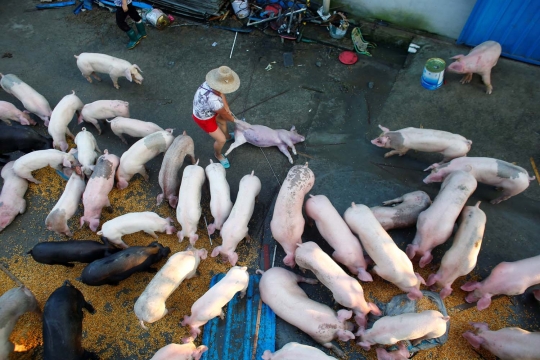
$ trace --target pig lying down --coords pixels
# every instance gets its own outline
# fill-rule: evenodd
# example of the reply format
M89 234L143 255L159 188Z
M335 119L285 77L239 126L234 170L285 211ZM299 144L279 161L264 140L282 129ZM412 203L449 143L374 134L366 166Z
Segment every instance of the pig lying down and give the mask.
M12 104L8 102L4 101L0 101L0 120L4 121L6 124L11 125L11 121L19 122L22 125L36 125L36 123L29 115L30 112L26 110L22 111L18 109Z
M392 229L409 227L416 224L419 214L428 208L431 204L431 200L428 194L422 191L416 191L404 195L395 199L383 202L383 206L372 207L371 210L384 229L387 231ZM386 206L388 205L395 205L393 206Z
M79 55L73 55L77 60L77 65L83 76L92 84L91 74L96 80L101 81L96 72L109 74L115 88L119 90L118 79L120 77L125 77L130 82L134 81L138 84L142 84L143 78L141 74L142 70L135 64L132 64L125 60L113 57L108 55L97 53L82 53Z
M294 145L305 140L304 136L298 134L294 126L289 131L281 129L275 130L262 125L252 125L240 120L235 120L235 140L224 155L226 156L237 147L247 142L253 145L261 147L266 147L277 146L280 151L286 156L291 164L293 164L292 158L288 150L289 146L292 150L293 154L296 155L297 153Z
M478 182L494 186L502 190L502 195L490 202L493 204L497 204L514 196L522 192L528 188L530 181L535 180L535 177L530 177L527 171L523 168L513 164L497 159L482 157L464 157L453 160L446 164L434 164L425 170L432 170L431 174L422 181L427 184L434 182L441 182L451 173L455 171L464 171L470 173Z
M410 150L414 150L418 151L440 153L444 156L442 163L447 162L455 158L465 156L471 150L472 141L467 139L460 135L444 131L427 129L414 128L410 127L395 131L391 131L379 124L379 128L384 132L378 137L370 142L378 147L395 149L383 155L386 158L395 155L403 156Z
M26 110L36 115L44 121L45 126L48 126L50 117L52 112L51 108L47 100L35 90L16 76L12 74L8 74L4 75L0 73L0 86L8 93L13 95L20 100Z
M24 196L28 188L28 181L17 176L13 170L14 161L11 161L4 166L1 172L1 177L5 180L0 195L0 232L13 222L13 221L17 215L22 214L26 211L26 202Z
M487 41L480 44L471 50L467 56L462 54L452 57L455 61L447 67L447 71L452 73L465 74L461 81L462 84L469 83L472 79L474 73L479 74L482 78L482 80L486 87L486 94L491 94L493 89L490 76L491 74L491 69L496 65L502 50L501 46L498 42L492 41Z
M336 360L336 358L327 355L319 349L309 346L300 344L295 342L290 342L285 345L279 350L273 353L269 350L267 350L263 353L262 358L264 360L298 360L302 359L311 360Z
M529 332L516 327L509 328L505 328L495 331L490 331L487 323L478 323L470 322L477 332L467 331L462 335L476 350L482 347L486 349L498 358L502 360L536 360L540 359L540 332Z
M99 134L101 134L101 129L98 120L104 120L120 116L129 117L129 102L118 100L99 100L92 103L87 104L82 108L81 115L78 120L79 125L83 121L92 123L97 129Z
M162 348L158 351L155 354L150 360L200 360L202 354L208 350L208 347L204 345L197 347L191 342L189 343L180 345L178 344L170 344Z

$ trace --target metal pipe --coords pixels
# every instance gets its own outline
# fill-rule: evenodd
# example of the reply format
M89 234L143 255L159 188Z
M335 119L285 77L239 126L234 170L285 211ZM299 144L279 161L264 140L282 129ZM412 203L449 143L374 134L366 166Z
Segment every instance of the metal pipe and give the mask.
M325 15L329 14L330 8L330 0L323 0L323 14Z

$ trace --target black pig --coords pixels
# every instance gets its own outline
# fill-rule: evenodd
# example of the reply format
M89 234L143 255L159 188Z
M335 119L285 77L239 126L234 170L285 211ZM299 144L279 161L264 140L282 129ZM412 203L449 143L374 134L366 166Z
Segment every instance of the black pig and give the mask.
M28 127L0 125L0 164L6 163L9 159L7 154L12 152L19 151L27 153L37 150L41 150L52 149L52 139L41 135Z

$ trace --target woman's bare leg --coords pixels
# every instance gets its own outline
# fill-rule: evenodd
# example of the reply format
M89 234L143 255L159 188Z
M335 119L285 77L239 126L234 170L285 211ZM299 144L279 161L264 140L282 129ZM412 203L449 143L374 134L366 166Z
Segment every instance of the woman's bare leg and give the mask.
M216 121L220 130L222 131L226 139L229 140L231 137L228 131L227 126L227 120L223 118L219 113L216 118Z
M226 138L223 132L220 128L219 128L214 131L214 132L208 134L215 140L214 145L214 153L215 157L219 160L223 160L225 158L224 157L221 152L223 147L226 142Z

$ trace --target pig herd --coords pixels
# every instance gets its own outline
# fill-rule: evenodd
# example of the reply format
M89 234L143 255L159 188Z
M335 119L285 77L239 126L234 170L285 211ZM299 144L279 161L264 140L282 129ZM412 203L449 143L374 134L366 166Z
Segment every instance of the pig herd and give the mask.
M198 225L202 214L201 189L207 178L210 186L212 223L207 226L209 233L220 232L223 243L211 250L210 257L220 256L232 266L225 276L194 303L180 325L189 327L190 335L182 340L184 344L170 344L156 352L152 359L199 359L211 343L196 347L193 342L201 332L201 327L215 317L225 318L222 308L239 292L243 298L249 283L248 268L238 266L237 245L248 236L248 227L262 183L252 170L240 180L236 203L232 203L225 170L221 164L212 162L203 169L195 157L193 139L185 133L175 137L172 129L164 129L155 124L129 118L129 103L117 100L102 100L86 105L73 92L63 98L52 111L46 99L15 75L6 74L0 80L2 88L19 99L27 110L20 111L8 102L0 102L0 118L7 122L16 121L24 125L35 125L28 113L33 113L44 121L52 140L18 127L1 133L9 140L0 145L3 154L18 150L27 153L14 161L1 157L6 162L1 173L4 183L0 197L0 232L27 208L24 198L29 182L40 183L31 175L34 171L49 165L69 177L63 193L45 220L46 229L71 237L68 220L73 217L82 198L84 213L78 222L101 236L101 241L79 240L38 243L28 253L39 263L72 267L74 262L88 263L78 280L90 286L115 285L137 272L156 273L134 304L134 313L143 329L169 314L166 301L184 280L194 277L200 262L207 258L208 250L196 248ZM437 130L410 128L393 131L381 126L383 133L371 142L377 146L392 149L385 157L413 150L443 154L442 162L430 166L431 174L424 179L425 183L442 182L440 191L433 201L422 191L412 192L372 208L353 202L342 217L325 195L308 195L315 182L315 175L307 164L292 166L276 197L270 228L273 237L285 250L283 262L287 267L311 271L318 280L307 278L280 267L258 272L262 274L259 287L262 300L282 319L298 328L341 357L343 353L332 341L355 341L366 351L376 344L378 359L409 359L406 341L417 342L442 336L447 330L450 318L434 310L385 317L376 304L366 301L360 281L371 282L374 274L393 284L414 301L422 298L421 284L439 291L443 299L451 294L453 281L470 273L477 263L487 218L479 205L465 206L479 182L498 187L503 193L491 203L496 204L524 191L532 179L524 168L497 159L466 157L473 142L459 135ZM96 312L76 287L67 281L50 295L43 309L44 359L83 359L97 357L81 346L83 308L91 314ZM158 181L162 191L157 197L158 206L165 200L174 209L182 230L176 230L171 219L149 212L128 213L101 224L101 211L111 205L108 196L114 185L125 190L136 173L150 180L144 164L164 152ZM468 282L461 288L468 292L466 302L476 302L479 310L487 308L494 294L517 295L540 282L540 256L511 263L500 263L483 282ZM486 324L474 323L475 332L468 331L462 335L476 348L483 346L503 359L539 359L540 335L513 327L491 332ZM26 311L40 311L33 294L22 284L0 296L0 360L16 348L8 339L18 318ZM261 146L278 146L292 164L288 148L296 153L294 144L305 140L295 131L275 130L238 121L236 140L227 153L246 142ZM100 72L109 73L116 88L118 77L123 76L140 84L143 80L138 66L106 55L84 53L76 57L78 67L89 82ZM74 136L67 127L77 113L78 122L91 122L101 134L100 121L107 120L113 132L127 145L124 135L140 138L119 157L99 148L95 137L84 128ZM180 242L187 237L190 244L186 250L171 255L170 249L155 241L146 246L128 246L121 237L141 230L157 239L157 233L177 234ZM265 351L262 359L334 359L318 349L297 343L289 343L277 352ZM425 280L414 270L413 260L422 268L433 260L432 251L451 237L456 221L458 225L452 245L443 257L438 271ZM298 286L299 282L325 285L342 309L337 311L313 300ZM329 256L314 242L302 242L305 221L303 210L334 251ZM387 230L415 226L416 237L404 252L394 243ZM68 151L66 136L73 138L77 147ZM367 329L369 316L378 317L373 326ZM159 270L152 266L167 258L167 262ZM186 157L191 161L178 177ZM389 353L385 346L396 345L398 350ZM533 293L540 301L540 289Z

